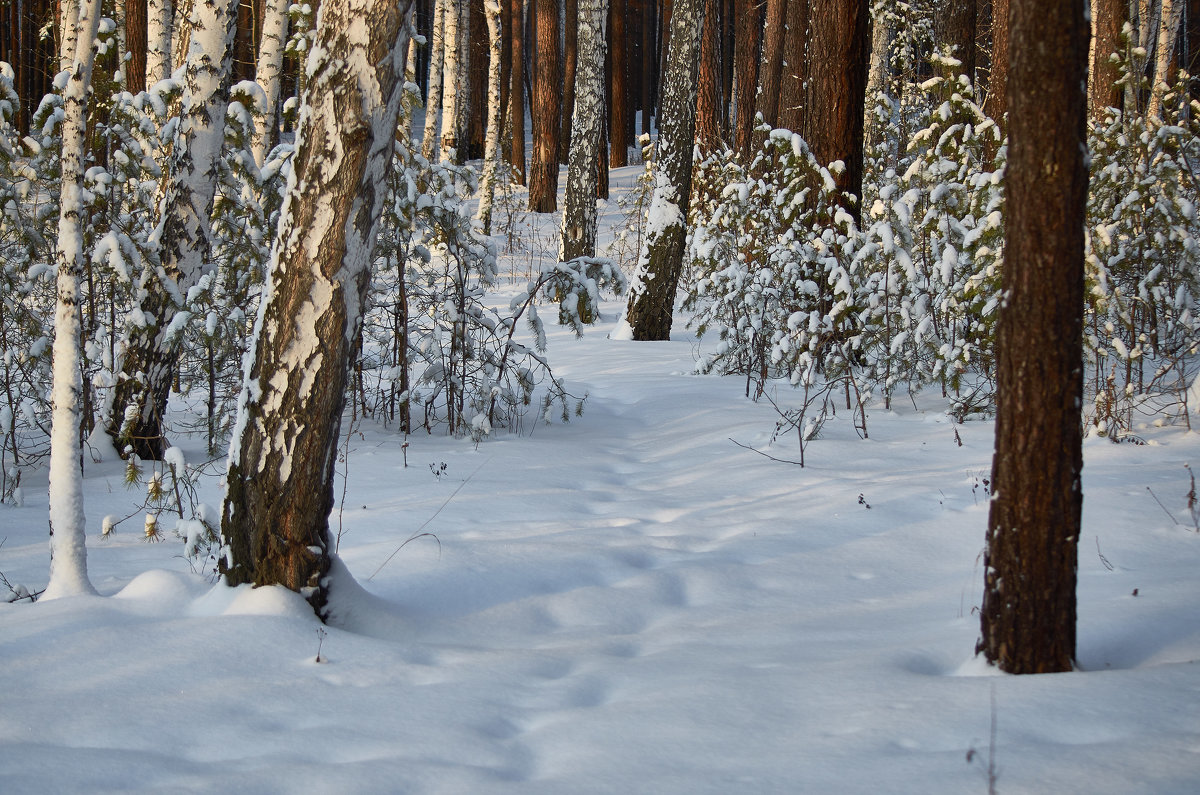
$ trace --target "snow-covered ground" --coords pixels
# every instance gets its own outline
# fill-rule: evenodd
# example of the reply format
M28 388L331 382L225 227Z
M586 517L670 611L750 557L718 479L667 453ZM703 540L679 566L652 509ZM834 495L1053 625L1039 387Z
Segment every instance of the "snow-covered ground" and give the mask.
M192 573L179 540L145 543L136 516L102 540L101 518L133 512L144 493L125 489L119 460L87 463L88 566L100 596L0 605L0 791L9 792L203 791L373 793L987 793L990 762L999 793L1195 793L1200 785L1200 540L1186 506L1188 463L1200 466L1200 436L1177 427L1140 429L1145 446L1086 443L1084 532L1079 544L1079 671L1065 675L997 676L974 660L993 423L953 424L934 395L871 407L864 441L843 411L807 449L805 468L766 459L730 440L794 460L794 440L767 448L777 415L769 404L747 401L742 379L692 376L696 342L681 325L668 344L608 340L620 304L608 303L604 321L578 341L565 329L551 336L549 358L576 394L588 393L584 414L565 425L537 425L478 444L423 434L410 437L406 456L393 432L362 424L349 443L347 492L332 520L345 566L367 593L343 587L336 625L323 629L300 597L278 588L231 590ZM45 477L27 476L24 507L0 506L0 571L13 583L40 590L47 578ZM202 460L201 444L178 440L190 462ZM220 494L210 478L200 496L216 506Z

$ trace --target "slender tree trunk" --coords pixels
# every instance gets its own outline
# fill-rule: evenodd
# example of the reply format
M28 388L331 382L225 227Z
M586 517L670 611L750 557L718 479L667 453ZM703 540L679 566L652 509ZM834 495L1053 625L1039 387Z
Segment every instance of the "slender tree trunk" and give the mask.
M130 57L123 65L127 89L134 95L146 89L147 39L147 0L126 0L125 6L126 28L126 43Z
M430 39L430 48L428 84L426 97L423 136L421 151L426 160L433 161L438 151L436 147L439 133L439 115L442 98L445 29L445 19L449 0L433 0L434 4L432 33Z
M648 212L645 237L631 286L624 325L616 334L638 340L669 340L676 291L682 271L686 233L686 222L691 192L692 157L695 137L695 110L699 44L704 0L674 0L668 67L664 75L661 125L655 173L655 187Z
M146 82L148 88L171 75L172 52L173 8L172 0L147 0L147 37Z
M810 57L810 75L802 135L821 164L842 161L844 169L834 177L848 212L859 222L862 190L864 135L864 108L870 44L869 25L869 5L867 0L811 0L812 39Z
M696 119L696 144L703 156L720 148L721 140L719 117L719 90L720 68L718 60L719 50L719 0L705 0L705 6L702 27L699 60Z
M84 503L80 451L80 408L84 391L80 371L80 332L79 309L83 261L81 217L85 209L83 182L88 92L96 50L93 45L100 21L100 0L89 0L76 8L74 29L70 34L71 39L90 43L77 48L64 94L61 169L60 212L56 250L57 274L57 294L53 350L52 401L53 405L49 481L49 512L51 555L49 583L43 598L95 593L87 574Z
M1163 98L1175 79L1171 66L1176 47L1177 36L1184 10L1184 0L1161 0L1160 20L1157 39L1154 81L1147 113L1150 118L1161 120Z
M306 66L311 79L303 99L310 112L302 114L293 174L285 198L283 219L273 249L269 283L258 318L256 338L239 412L239 433L232 439L221 535L228 551L219 564L228 584L280 584L303 594L322 618L326 618L334 550L327 520L333 504L333 477L349 367L359 335L404 84L405 17L411 0L344 0L321 4L316 44Z
M609 110L609 145L610 149L609 168L620 168L628 165L629 128L628 105L627 72L628 51L625 26L626 0L610 0L610 84L611 98Z
M73 68L76 58L76 50L80 33L78 24L81 12L81 0L59 0L59 7L60 15L58 28L59 50L59 71L69 70Z
M537 51L534 65L535 79L532 101L533 152L529 182L529 209L534 212L548 213L557 211L558 165L558 136L560 131L561 97L559 17L555 0L534 0Z
M564 79L562 117L562 126L559 141L559 164L569 164L574 106L576 98L577 68L579 40L579 15L578 0L565 0L564 29L565 48L564 53Z
M178 352L180 329L172 322L181 308L190 288L210 269L210 217L224 137L224 123L229 91L229 74L236 17L232 0L195 0L183 109L185 123L180 125L174 145L171 174L161 205L161 218L150 243L159 247L163 281L151 278L140 301L139 324L131 326L107 428L119 451L131 452L144 459L160 459L166 445L162 424Z
M525 124L525 88L524 75L525 53L523 33L525 28L524 13L524 0L510 0L513 20L511 29L512 47L512 67L509 99L510 103L509 116L512 133L510 155L510 161L514 168L518 184L526 185Z
M762 116L764 122L773 128L777 126L779 119L779 103L781 92L782 71L788 0L766 0L766 16L756 113Z
M737 87L736 96L734 147L745 164L750 162L752 146L757 87L758 87L763 28L763 4L758 0L736 0L735 24L736 28L735 55L736 83Z
M289 0L265 0L262 33L260 38L257 58L256 81L262 90L265 98L261 123L257 129L253 142L253 151L257 164L261 167L270 151L278 141L278 109L280 93L284 50L287 38L288 23L287 12Z
M443 53L441 130L440 159L450 162L458 162L459 133L461 101L459 96L463 89L462 82L466 75L463 69L461 12L462 4L469 0L446 0L443 16Z
M655 0L642 0L643 11L641 32L642 36L641 98L642 102L641 135L650 135L652 127L651 121L655 105L654 96L654 87L657 83L657 60L655 52Z
M1090 60L1092 67L1089 71L1090 80L1089 105L1091 117L1098 120L1109 107L1121 107L1121 92L1118 82L1120 75L1117 63L1113 62L1112 55L1125 52L1120 35L1128 16L1128 0L1092 0L1092 20L1093 32Z
M894 108L894 98L891 91L890 76L891 49L895 34L894 26L890 19L879 16L873 20L871 54L865 101L866 111L864 115L864 146L873 147L884 140L889 125L878 120L872 110L879 101L880 94L886 96L888 104Z
M604 102L605 22L607 15L607 0L580 0L578 12L578 26L580 43L572 140L561 232L559 260L564 262L580 257L595 257L597 169L604 117Z
M990 69L987 94L984 101L983 108L986 114L1004 129L1005 125L1005 115L1008 109L1006 84L1008 79L1009 56L1009 21L1008 12L1010 0L992 0L992 44L990 58Z
M492 210L498 164L500 159L501 115L501 64L502 40L500 0L484 0L484 15L488 31L490 55L487 96L488 115L483 170L480 187L480 199L477 217L486 236L491 234Z
M810 36L810 0L788 0L787 11L787 29L784 41L784 60L781 71L781 93L778 112L778 127L798 132L803 128L806 101L805 90L809 75L808 51Z
M1002 282L1006 297L998 328L998 410L981 625L982 636L977 647L993 665L1014 674L1070 671L1075 657L1077 549L1082 507L1081 475L1082 327L1084 295L1084 230L1088 174L1086 162L1086 70L1089 32L1083 3L1073 0L1010 0L1011 58L1007 93L1010 109L1008 162L1006 172L1006 241Z

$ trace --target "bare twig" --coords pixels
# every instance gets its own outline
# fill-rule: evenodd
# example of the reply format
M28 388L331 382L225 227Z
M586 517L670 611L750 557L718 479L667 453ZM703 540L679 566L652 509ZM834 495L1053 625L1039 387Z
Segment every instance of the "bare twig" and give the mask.
M800 466L802 467L805 465L801 462L778 458L752 447L736 441L730 437L726 437L732 442L738 446L756 453L765 457L773 461Z
M1172 521L1177 525L1182 526L1182 525L1171 513L1148 485L1146 489Z

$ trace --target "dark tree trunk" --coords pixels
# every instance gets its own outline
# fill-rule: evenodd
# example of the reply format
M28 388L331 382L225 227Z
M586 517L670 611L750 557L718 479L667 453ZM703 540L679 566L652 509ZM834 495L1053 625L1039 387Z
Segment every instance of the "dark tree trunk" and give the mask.
M835 179L847 210L858 221L860 217L859 201L862 195L865 95L870 53L869 3L865 0L810 0L810 16L812 33L809 60L810 76L801 133L819 162L824 165L840 160L844 165L843 171Z
M656 167L660 175L651 202L646 234L630 293L625 318L634 340L669 340L676 291L682 270L686 232L686 223L691 191L692 159L695 136L695 111L699 40L705 0L677 0L674 4L668 67L664 74L661 124Z
M574 107L576 99L576 79L578 59L579 35L579 17L578 0L565 0L564 30L564 68L562 126L559 141L559 164L567 164L569 159L572 131Z
M779 119L778 113L781 90L782 72L788 0L767 0L765 26L762 49L762 62L759 77L759 88L756 107L756 113L762 116L764 122L774 128L778 125Z
M787 13L787 29L784 41L784 60L781 72L781 93L778 114L778 127L798 132L802 129L805 112L805 87L809 74L808 51L810 35L810 0L788 0Z
M136 95L145 89L147 32L146 0L126 0L126 44L130 59L123 66L127 90Z
M222 513L222 540L229 550L219 564L228 584L283 585L304 595L322 618L326 617L330 569L334 553L327 520L333 505L333 478L350 362L360 332L376 232L385 194L404 80L404 20L409 3L392 0L345 0L322 5L315 52L331 54L310 64L311 77L304 100L315 112L303 116L286 208L273 251L270 290L248 379L259 386L240 413L241 435L232 439L227 494ZM365 42L349 35L363 17L371 19Z
M695 133L696 143L703 155L717 150L720 146L721 138L719 119L719 81L720 77L719 52L719 0L705 0L705 5L700 47Z
M627 151L629 143L628 135L629 125L626 75L627 59L627 47L625 27L626 0L612 0L610 7L610 58L610 101L609 114L610 168L618 168L628 165Z
M737 72L736 82L737 86L735 120L734 147L744 163L750 163L752 143L763 29L762 15L763 7L761 0L737 0L735 16L736 36L734 61Z
M987 92L983 106L985 113L1004 129L1005 124L1004 117L1007 111L1006 86L1008 78L1009 58L1009 20L1008 13L1010 0L992 0L992 22L991 29L990 66Z
M1082 507L1081 476L1082 325L1084 288L1084 229L1088 173L1085 159L1086 71L1089 32L1082 3L1071 0L1010 0L1011 59L1008 84L1010 141L1006 177L1006 243L1002 281L1007 298L998 325L998 410L981 625L982 636L977 649L1002 670L1014 674L1070 671L1075 657L1077 549Z
M524 68L525 60L524 37L524 0L511 0L510 4L512 19L510 30L512 53L511 80L509 99L509 117L512 134L510 152L510 162L514 168L518 184L526 185L525 128L525 85Z
M464 160L475 160L483 158L485 149L487 93L487 78L489 66L489 47L487 26L481 2L470 2L468 42L469 46L468 67L470 91L467 95L466 132L467 147L462 154Z
M529 182L529 209L534 212L548 213L557 211L558 163L558 139L561 123L561 92L559 18L556 0L534 0L534 6L537 46L534 63L534 86L532 100L533 151Z
M948 49L952 51L953 56L962 63L958 73L965 74L974 84L976 64L977 11L976 0L943 0L939 8L935 26L935 35L937 46L943 50Z
M656 36L655 31L656 22L655 9L655 0L642 0L643 13L641 30L642 52L641 106L642 112L640 132L644 135L651 135L651 120L654 112L655 102L654 88L657 84L658 64L655 47Z
M512 27L512 13L511 4L506 0L500 0L501 10L501 35L502 39L501 60L501 89L500 93L501 113L500 129L501 133L502 150L510 149L511 145L507 143L504 134L508 127L511 99L510 99L512 67L512 37L509 32Z
M1111 61L1110 56L1116 53L1123 53L1124 49L1121 38L1121 31L1128 17L1128 0L1093 0L1093 20L1095 28L1094 52L1095 56L1090 82L1089 108L1093 118L1099 118L1108 107L1121 107L1122 89L1116 84L1120 76L1117 64Z

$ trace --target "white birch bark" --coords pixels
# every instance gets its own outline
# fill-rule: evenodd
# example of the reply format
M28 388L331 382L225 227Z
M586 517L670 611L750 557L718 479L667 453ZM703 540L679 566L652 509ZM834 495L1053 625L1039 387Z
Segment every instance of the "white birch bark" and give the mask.
M877 145L886 132L886 127L872 110L878 102L880 93L887 95L890 106L894 101L888 82L891 48L895 33L894 24L888 15L881 12L875 16L872 28L871 55L866 92L866 106L864 139L869 147Z
M400 122L401 138L407 146L411 147L413 128L413 108L416 103L411 97L418 87L416 86L418 65L417 56L418 44L415 38L417 32L414 24L415 8L411 6L405 22L407 45L406 63L404 77L409 86L409 98L405 99L402 105Z
M148 89L171 74L171 55L172 45L173 11L172 0L148 0L147 11L146 85Z
M1181 22L1185 3L1180 0L1161 0L1158 33L1156 46L1154 79L1147 114L1149 118L1161 120L1163 97L1170 87L1167 81L1171 58L1175 49L1177 33Z
M203 2L203 0L171 0L175 3L171 35L172 47L170 66L171 73L185 64L190 52L190 42L192 27L192 21L193 6L198 2Z
M96 52L94 44L78 49L64 93L63 142L62 146L60 212L56 250L57 286L52 382L52 422L48 495L51 548L49 583L43 599L96 592L87 576L84 508L80 451L80 409L83 388L79 365L80 339L79 305L83 263L81 216L84 209L83 178L86 130L87 94ZM100 17L100 0L89 0L78 8L73 40L95 43Z
M81 0L60 0L59 43L59 71L71 69L75 66L77 42L79 35L78 25L80 20L81 8Z
M576 71L576 93L573 111L564 210L561 225L559 261L565 262L580 257L595 257L597 167L604 113L604 68L606 49L605 29L608 10L608 0L579 0L578 11L579 32Z
M461 18L460 7L465 5L464 0L448 0L444 10L442 90L441 135L439 159L454 162L457 158L458 143L457 139L460 84L463 73L460 69L462 64L462 41L460 24Z
M263 19L261 36L257 59L255 78L265 97L261 123L257 127L253 142L252 149L257 165L261 168L270 149L276 144L278 136L278 109L283 59L287 36L288 21L287 10L290 0L266 0Z
M126 0L114 0L113 13L116 29L118 49L118 67L121 74L120 83L123 87L127 85L128 53L128 47L126 33Z
M442 98L442 87L446 6L449 0L435 0L433 25L431 34L428 82L421 153L425 159L432 162L437 151L438 144L439 120Z
M1130 19L1134 21L1136 52L1131 56L1130 70L1132 75L1140 75L1144 73L1147 61L1156 38L1159 4L1154 0L1130 0ZM1137 87L1133 81L1127 85L1125 108L1127 113L1135 113L1138 106L1137 95Z
M484 0L484 14L488 28L490 54L487 97L488 111L483 170L480 186L480 197L477 216L485 235L491 233L491 221L496 179L500 157L501 77L501 67L502 41L500 0Z

